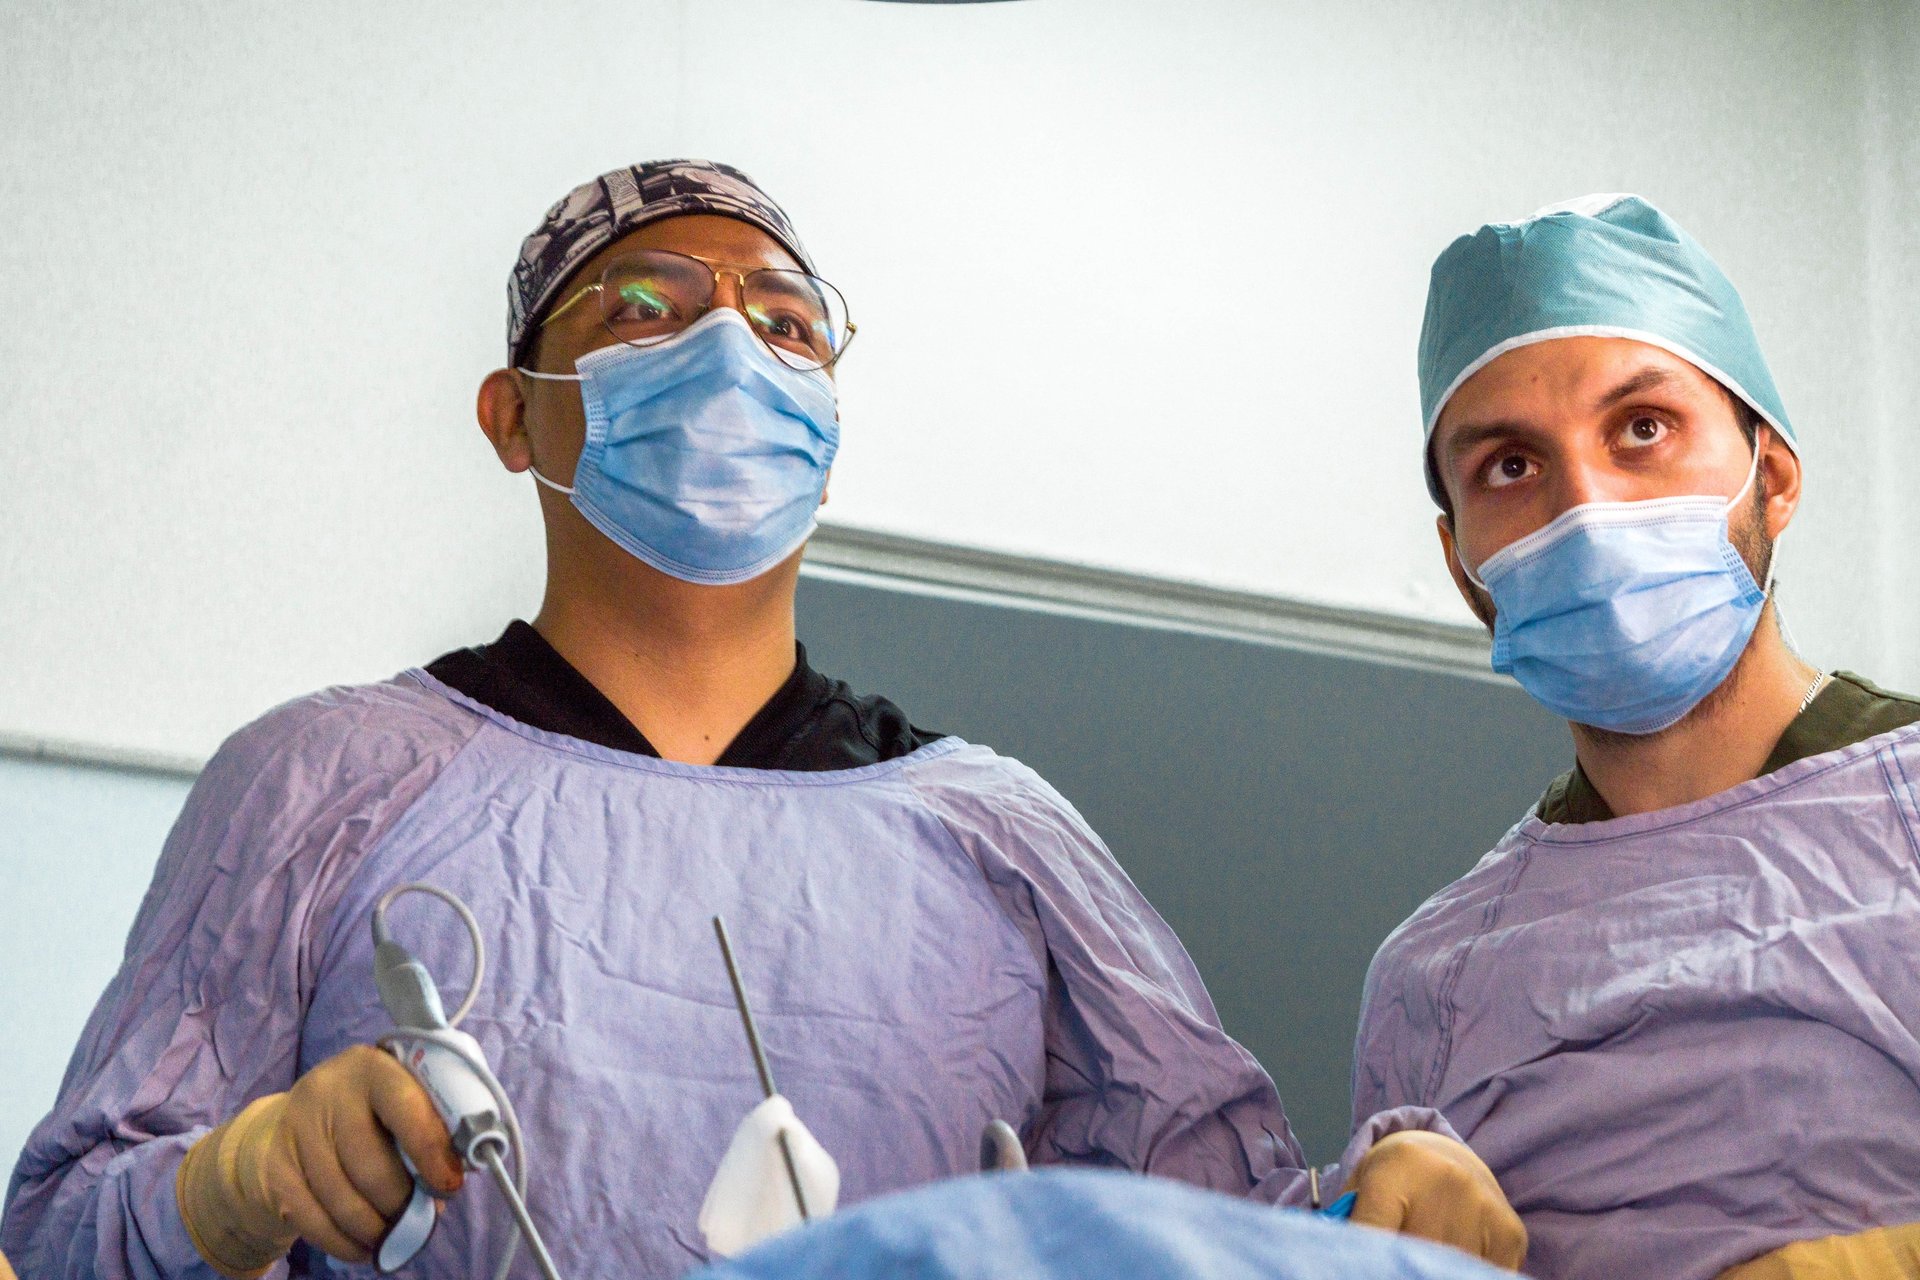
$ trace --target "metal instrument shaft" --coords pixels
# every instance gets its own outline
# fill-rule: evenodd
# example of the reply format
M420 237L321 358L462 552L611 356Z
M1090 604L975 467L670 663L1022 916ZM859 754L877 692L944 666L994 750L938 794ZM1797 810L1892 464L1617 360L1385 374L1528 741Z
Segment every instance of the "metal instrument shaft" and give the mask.
M765 1097L772 1098L777 1092L771 1071L757 1027L748 1002L743 983L723 919L716 914L713 924L734 995ZM806 1222L810 1217L787 1134L783 1129L776 1136L801 1219Z

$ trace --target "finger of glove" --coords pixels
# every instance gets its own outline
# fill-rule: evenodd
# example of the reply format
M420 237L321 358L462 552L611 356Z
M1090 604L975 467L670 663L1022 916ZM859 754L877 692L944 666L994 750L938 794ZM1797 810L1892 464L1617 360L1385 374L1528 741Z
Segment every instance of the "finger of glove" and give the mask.
M1498 1265L1517 1271L1525 1262L1529 1239L1524 1226L1516 1215L1509 1211L1490 1216L1484 1225L1481 1255Z
M462 1186L463 1172L446 1127L422 1085L398 1062L385 1056L369 1065L369 1098L375 1116L413 1163L433 1191L441 1195L452 1195Z
M362 1111L337 1118L335 1139L341 1166L354 1188L370 1204L387 1226L397 1219L412 1195L413 1179L402 1163L393 1139L369 1106Z
M331 1256L353 1263L369 1261L372 1252L357 1241L337 1223L306 1183L298 1178L292 1178L282 1187L279 1196L282 1218L295 1233Z
M1474 1189L1456 1188L1449 1194L1429 1194L1411 1203L1401 1228L1405 1233L1454 1247L1490 1261L1503 1262L1507 1250L1500 1247L1496 1220L1506 1209L1478 1191L1477 1184Z
M1408 1204L1405 1196L1396 1189L1383 1185L1383 1179L1372 1178L1361 1181L1354 1189L1356 1197L1349 1221L1389 1231L1400 1231L1408 1213Z
M1401 1194L1404 1212L1399 1231L1455 1247L1493 1262L1516 1266L1524 1258L1526 1233L1492 1176L1469 1164L1456 1163L1426 1170L1410 1190ZM1384 1185L1397 1184L1398 1178L1381 1179Z
M295 1135L300 1176L306 1190L337 1231L368 1252L376 1247L387 1230L388 1220L360 1190L344 1166L344 1161L362 1154L343 1151L341 1129L307 1120L298 1124ZM388 1146L383 1136L373 1139L381 1147ZM364 1127L374 1129L370 1115Z

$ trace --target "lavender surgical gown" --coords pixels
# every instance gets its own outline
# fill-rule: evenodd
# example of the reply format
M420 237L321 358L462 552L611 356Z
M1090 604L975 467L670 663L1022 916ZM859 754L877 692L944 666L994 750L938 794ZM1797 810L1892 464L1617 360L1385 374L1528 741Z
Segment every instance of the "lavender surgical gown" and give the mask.
M1810 757L1695 804L1580 826L1523 820L1471 872L1430 900L1382 945L1368 978L1358 1044L1355 1109L1417 1103L1437 1107L1495 1171L1531 1233L1528 1272L1545 1280L1702 1279L1794 1241L1920 1221L1920 726Z
M211 1276L180 1225L172 1184L183 1152L202 1132L348 1046L370 1043L389 1026L372 986L368 909L386 887L426 880L471 903L490 950L477 1004L466 1022L514 1099L526 1129L533 1214L571 1280L678 1276L707 1258L694 1218L721 1151L760 1093L708 919L726 916L779 1086L841 1166L843 1204L977 1168L982 1126L997 1117L1018 1127L1034 1160L1118 1165L1277 1202L1300 1199L1303 1162L1269 1078L1224 1031L1189 957L1080 817L1031 770L980 747L947 738L894 761L827 774L695 767L610 750L513 722L416 671L375 686L330 690L283 706L233 737L206 767L169 838L119 971L89 1020L52 1113L33 1131L11 1182L0 1246L34 1279ZM491 1186L470 1179L410 1275L485 1276L506 1240L508 1217ZM396 904L389 922L455 1001L470 975L467 935L439 902L415 896ZM1391 1128L1438 1123L1412 1111L1373 1119L1348 1155ZM327 1265L302 1247L289 1263L297 1274Z

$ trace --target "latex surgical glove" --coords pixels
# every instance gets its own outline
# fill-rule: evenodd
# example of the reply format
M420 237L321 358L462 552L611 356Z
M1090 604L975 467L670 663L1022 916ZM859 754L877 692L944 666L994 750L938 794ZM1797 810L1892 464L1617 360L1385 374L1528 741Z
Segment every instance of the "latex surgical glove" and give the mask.
M449 1196L459 1189L464 1175L445 1126L421 1085L389 1053L357 1045L314 1067L287 1092L260 1098L195 1143L182 1161L175 1184L181 1217L199 1253L217 1271L236 1280L256 1278L300 1238L346 1262L366 1262L411 1196L412 1180L395 1149L404 1150L433 1192Z
M1528 1234L1488 1166L1464 1144L1439 1134L1422 1131L1403 1131L1384 1136L1360 1159L1345 1188L1356 1193L1352 1221L1445 1244L1513 1271L1525 1261Z

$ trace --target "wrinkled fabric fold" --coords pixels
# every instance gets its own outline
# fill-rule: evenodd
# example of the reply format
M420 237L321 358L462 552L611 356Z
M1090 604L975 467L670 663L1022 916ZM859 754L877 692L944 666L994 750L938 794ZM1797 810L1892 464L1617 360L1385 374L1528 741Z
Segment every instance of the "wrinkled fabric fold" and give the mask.
M1494 1170L1532 1236L1527 1270L1545 1280L1611 1280L1622 1275L1708 1280L1730 1267L1794 1242L1920 1221L1920 975L1912 962L1920 925L1920 725L1799 761L1693 805L1575 826L1523 820L1471 872L1429 900L1381 946L1366 981L1353 1095L1358 1114L1399 1103L1437 1106Z
M808 773L688 766L614 750L517 724L416 671L379 685L326 691L280 707L227 742L199 779L168 841L118 974L93 1013L52 1112L33 1132L13 1176L0 1244L32 1278L205 1276L172 1204L172 1177L189 1137L388 1026L372 985L368 909L388 886L422 880L456 892L472 906L490 948L486 976L466 1023L516 1103L527 1132L531 1207L569 1280L677 1276L706 1259L695 1217L722 1150L761 1092L708 921L726 917L776 1080L841 1167L843 1204L977 1169L982 1128L995 1117L1015 1125L1035 1162L1079 1161L1150 1172L1269 1202L1305 1200L1303 1161L1267 1075L1224 1031L1187 954L1074 809L1024 765L952 738L862 769ZM451 1203L413 1275L485 1275L507 1239L508 1214L478 1178ZM467 937L438 903L415 897L396 903L388 922L452 997L470 980ZM299 1275L321 1265L298 1246L289 1265ZM1385 1121L1434 1126L1427 1112Z

